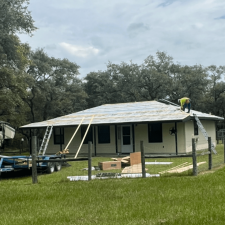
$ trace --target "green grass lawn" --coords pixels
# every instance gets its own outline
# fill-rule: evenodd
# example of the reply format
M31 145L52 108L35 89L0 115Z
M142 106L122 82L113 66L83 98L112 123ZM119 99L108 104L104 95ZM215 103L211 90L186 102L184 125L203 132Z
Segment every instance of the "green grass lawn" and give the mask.
M0 224L52 224L56 225L61 224L120 224L124 225L137 224L208 224L212 225L225 224L225 167L217 170L213 168L213 173L202 173L195 177L191 175L191 170L178 175L176 174L164 175L158 178L113 179L85 181L76 181L70 182L66 176L87 175L87 171L83 171L80 169L87 167L87 162L82 162L69 162L72 167L63 167L61 171L51 174L43 174L38 176L38 184L33 185L31 176L26 175L16 172L10 177L3 177L0 183ZM182 158L178 159L161 159L156 161L174 161L170 166L147 166L149 173L156 173L185 162L192 158ZM223 145L217 145L218 155L213 156L214 165L220 165L223 161ZM93 165L97 165L99 161L103 161L110 160L110 158L96 158L93 158ZM208 156L200 156L197 161L207 161ZM204 168L200 171L207 170L207 162Z

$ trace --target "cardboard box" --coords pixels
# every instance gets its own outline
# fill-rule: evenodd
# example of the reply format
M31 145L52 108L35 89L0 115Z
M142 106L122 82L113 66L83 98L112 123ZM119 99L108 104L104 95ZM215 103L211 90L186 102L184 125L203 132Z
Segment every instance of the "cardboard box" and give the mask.
M141 162L141 152L136 152L134 153L130 153L130 164L131 166L136 164L140 164Z
M99 162L98 165L99 166L101 170L108 170L117 169L121 169L121 161L107 161L105 162Z

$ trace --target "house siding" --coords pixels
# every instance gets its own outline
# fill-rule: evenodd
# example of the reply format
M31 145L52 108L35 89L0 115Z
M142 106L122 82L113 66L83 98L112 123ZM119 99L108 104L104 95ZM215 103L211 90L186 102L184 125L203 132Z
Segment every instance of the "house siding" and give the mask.
M185 123L183 123L179 122L178 124L177 122L177 142L178 150L178 154L186 153L185 138Z
M175 123L162 123L162 143L149 143L148 136L148 123L145 124L140 124L134 125L134 144L133 148L136 152L140 151L140 141L143 141L144 145L144 149L145 153L166 154L176 154L176 150L175 135L170 135L169 130L173 127L175 127ZM193 121L189 121L184 123L181 122L177 123L177 146L178 154L184 153L192 151L192 138L198 138L197 146L197 150L206 149L208 148L208 144L204 137L199 128L199 135L194 135L194 125ZM92 150L94 155L95 151L94 145L96 147L96 154L110 154L121 153L121 125L117 125L117 136L115 138L116 131L115 133L116 125L110 125L110 144L98 144L98 130L97 125L93 127L91 125L90 129L93 129L93 141L95 143L94 136L94 128L95 130L96 140L96 144L94 143ZM212 143L216 146L216 140L215 121L202 121L202 123L208 134L212 139ZM68 148L70 153L75 155L78 149L81 142L81 130L80 128ZM62 145L62 149L64 149L70 140L77 126L72 127L64 127L64 145ZM52 133L46 153L47 154L54 154L60 151L60 145L54 145L54 139L53 135ZM83 144L79 154L88 154L88 144ZM116 139L117 137L117 152L116 149Z
M162 126L162 142L160 143L149 143L148 136L148 124L139 124L136 126L134 126L135 140L135 150L136 152L140 151L140 141L143 141L145 154L146 153L163 153L172 154L176 153L175 142L175 135L173 136L169 134L170 127L171 128L175 126L175 124L173 123L163 123Z
M110 125L110 143L106 144L99 144L98 141L98 129L96 125L96 154L102 154L100 153L110 154L114 154L116 153L116 149L115 132L115 125Z
M116 153L115 134L115 127L114 125L110 125L110 143L108 144L99 144L98 141L98 130L97 126L93 127L89 128L95 130L96 136L96 154L106 153ZM69 149L69 153L76 154L81 142L81 129L79 129L76 134L69 146L68 149ZM71 138L77 127L78 126L74 127L65 127L64 130L64 145L62 145L62 149L64 149L69 142ZM60 145L55 145L54 143L54 139L53 134L50 139L49 144L47 150L47 154L54 154L60 151ZM80 150L79 154L87 154L88 152L88 144L83 144ZM94 146L95 142L94 137L94 131L93 134L93 146L92 151L94 155Z
M200 129L198 129L198 135L194 135L194 123L193 121L189 121L185 123L185 130L186 148L186 152L188 152L192 151L192 138L198 138L198 140L196 146L196 150L200 150L207 149L208 147L208 143L202 133ZM211 137L212 142L216 147L216 139L215 122L213 121L200 120L207 133L209 137Z

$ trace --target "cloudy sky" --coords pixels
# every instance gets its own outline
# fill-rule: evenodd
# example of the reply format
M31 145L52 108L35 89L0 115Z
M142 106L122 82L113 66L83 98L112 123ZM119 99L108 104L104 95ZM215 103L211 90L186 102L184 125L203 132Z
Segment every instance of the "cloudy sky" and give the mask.
M32 38L26 35L20 35L21 41L29 43L33 50L40 48L44 48L48 55L57 58L68 58L70 61L75 62L80 66L80 73L82 78L91 71L105 70L108 61L116 63L133 61L135 63L141 64L147 56L154 55L158 51L165 51L168 55L172 56L175 62L189 65L200 64L207 66L212 64L219 65L225 65L225 0L111 0L30 0L29 9L35 22L35 25L38 29Z

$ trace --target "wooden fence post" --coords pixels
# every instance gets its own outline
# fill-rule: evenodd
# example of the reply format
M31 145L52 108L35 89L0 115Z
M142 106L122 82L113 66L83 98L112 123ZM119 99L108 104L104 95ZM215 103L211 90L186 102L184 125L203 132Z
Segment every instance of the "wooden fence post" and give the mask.
M209 166L209 170L213 169L212 168L212 155L211 142L211 137L208 137L208 149L210 153L209 152L208 162Z
M195 138L192 138L192 152L193 166L193 175L196 176L197 176L197 172L198 174L197 169L197 164L196 151L196 147Z
M88 143L88 180L90 181L91 180L92 172L92 143L90 140Z
M144 150L143 141L140 141L141 156L142 170L142 178L146 178L145 163L145 157Z
M37 165L36 161L37 147L37 136L32 136L32 183L34 184L38 183L37 174Z
M224 143L224 164L225 162L225 141ZM225 140L225 136L223 136L224 141Z

